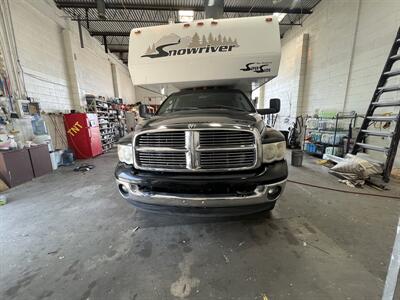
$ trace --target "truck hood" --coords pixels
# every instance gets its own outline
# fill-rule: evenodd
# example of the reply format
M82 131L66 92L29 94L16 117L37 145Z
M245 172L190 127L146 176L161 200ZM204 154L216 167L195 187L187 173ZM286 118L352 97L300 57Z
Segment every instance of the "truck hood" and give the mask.
M230 110L228 109L204 109L200 110L187 110L171 113L167 115L155 116L148 120L145 120L141 127L140 131L160 128L189 128L189 126L196 126L196 124L200 124L204 125L208 124L212 127L219 127L218 123L222 125L236 125L246 127L256 128L260 132L264 129L264 124L260 116L256 113L250 113Z

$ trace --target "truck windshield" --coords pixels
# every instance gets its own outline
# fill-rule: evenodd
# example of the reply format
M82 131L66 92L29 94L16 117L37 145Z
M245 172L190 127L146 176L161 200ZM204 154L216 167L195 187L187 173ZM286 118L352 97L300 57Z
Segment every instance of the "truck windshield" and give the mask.
M161 115L173 112L186 110L209 109L227 109L252 113L255 109L246 96L241 92L236 90L228 91L206 91L200 91L186 92L173 94L166 99L160 107L156 115Z

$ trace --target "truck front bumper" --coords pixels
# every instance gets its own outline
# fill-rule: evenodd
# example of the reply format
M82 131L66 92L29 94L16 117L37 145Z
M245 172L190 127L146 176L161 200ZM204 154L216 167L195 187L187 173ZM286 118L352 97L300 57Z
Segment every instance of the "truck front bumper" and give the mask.
M222 208L273 205L280 196L284 190L288 174L286 160L263 165L259 169L244 172L226 173L191 174L152 172L136 170L131 166L120 163L116 166L115 175L119 191L122 197L137 206L141 207L149 205L173 207L216 208Z

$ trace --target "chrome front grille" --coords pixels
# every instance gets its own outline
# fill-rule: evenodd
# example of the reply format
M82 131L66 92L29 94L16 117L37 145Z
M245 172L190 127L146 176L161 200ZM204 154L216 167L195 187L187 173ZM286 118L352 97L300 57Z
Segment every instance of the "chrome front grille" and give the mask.
M218 151L204 152L200 153L200 165L202 168L223 169L229 169L233 167L240 168L253 167L256 157L256 152L254 148L249 150L224 151Z
M224 147L231 146L235 147L236 145L251 146L255 144L254 136L251 132L239 131L233 131L215 130L210 131L200 131L200 143L201 147L211 147L220 146Z
M185 131L174 131L172 132L160 132L143 134L138 137L137 144L140 147L168 147L181 149L185 149Z
M186 157L184 152L145 152L140 151L136 152L136 160L140 165L145 168L155 168L159 169L163 168L172 169L186 169Z
M213 171L236 170L244 170L256 167L258 162L257 158L258 148L255 133L249 130L199 129L194 130L158 131L149 132L137 135L134 142L135 147L135 167L144 170L173 171Z

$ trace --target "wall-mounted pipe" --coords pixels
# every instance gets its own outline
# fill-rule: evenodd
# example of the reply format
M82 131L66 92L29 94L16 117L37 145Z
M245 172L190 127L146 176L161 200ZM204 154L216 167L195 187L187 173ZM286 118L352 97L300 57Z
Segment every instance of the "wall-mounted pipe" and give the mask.
M80 16L78 16L78 27L80 42L81 48L84 48L84 43L83 39L82 28Z
M107 36L105 35L103 35L103 39L104 49L107 54L108 52Z
M106 19L105 9L106 9L104 0L96 0L96 4L98 15L99 18L102 19Z
M210 18L217 19L221 19L223 18L224 6L224 0L205 0L204 2L205 8L204 6L205 16L206 19Z
M88 13L89 9L87 8L86 7L85 12L86 22L87 30L90 30L89 17Z

